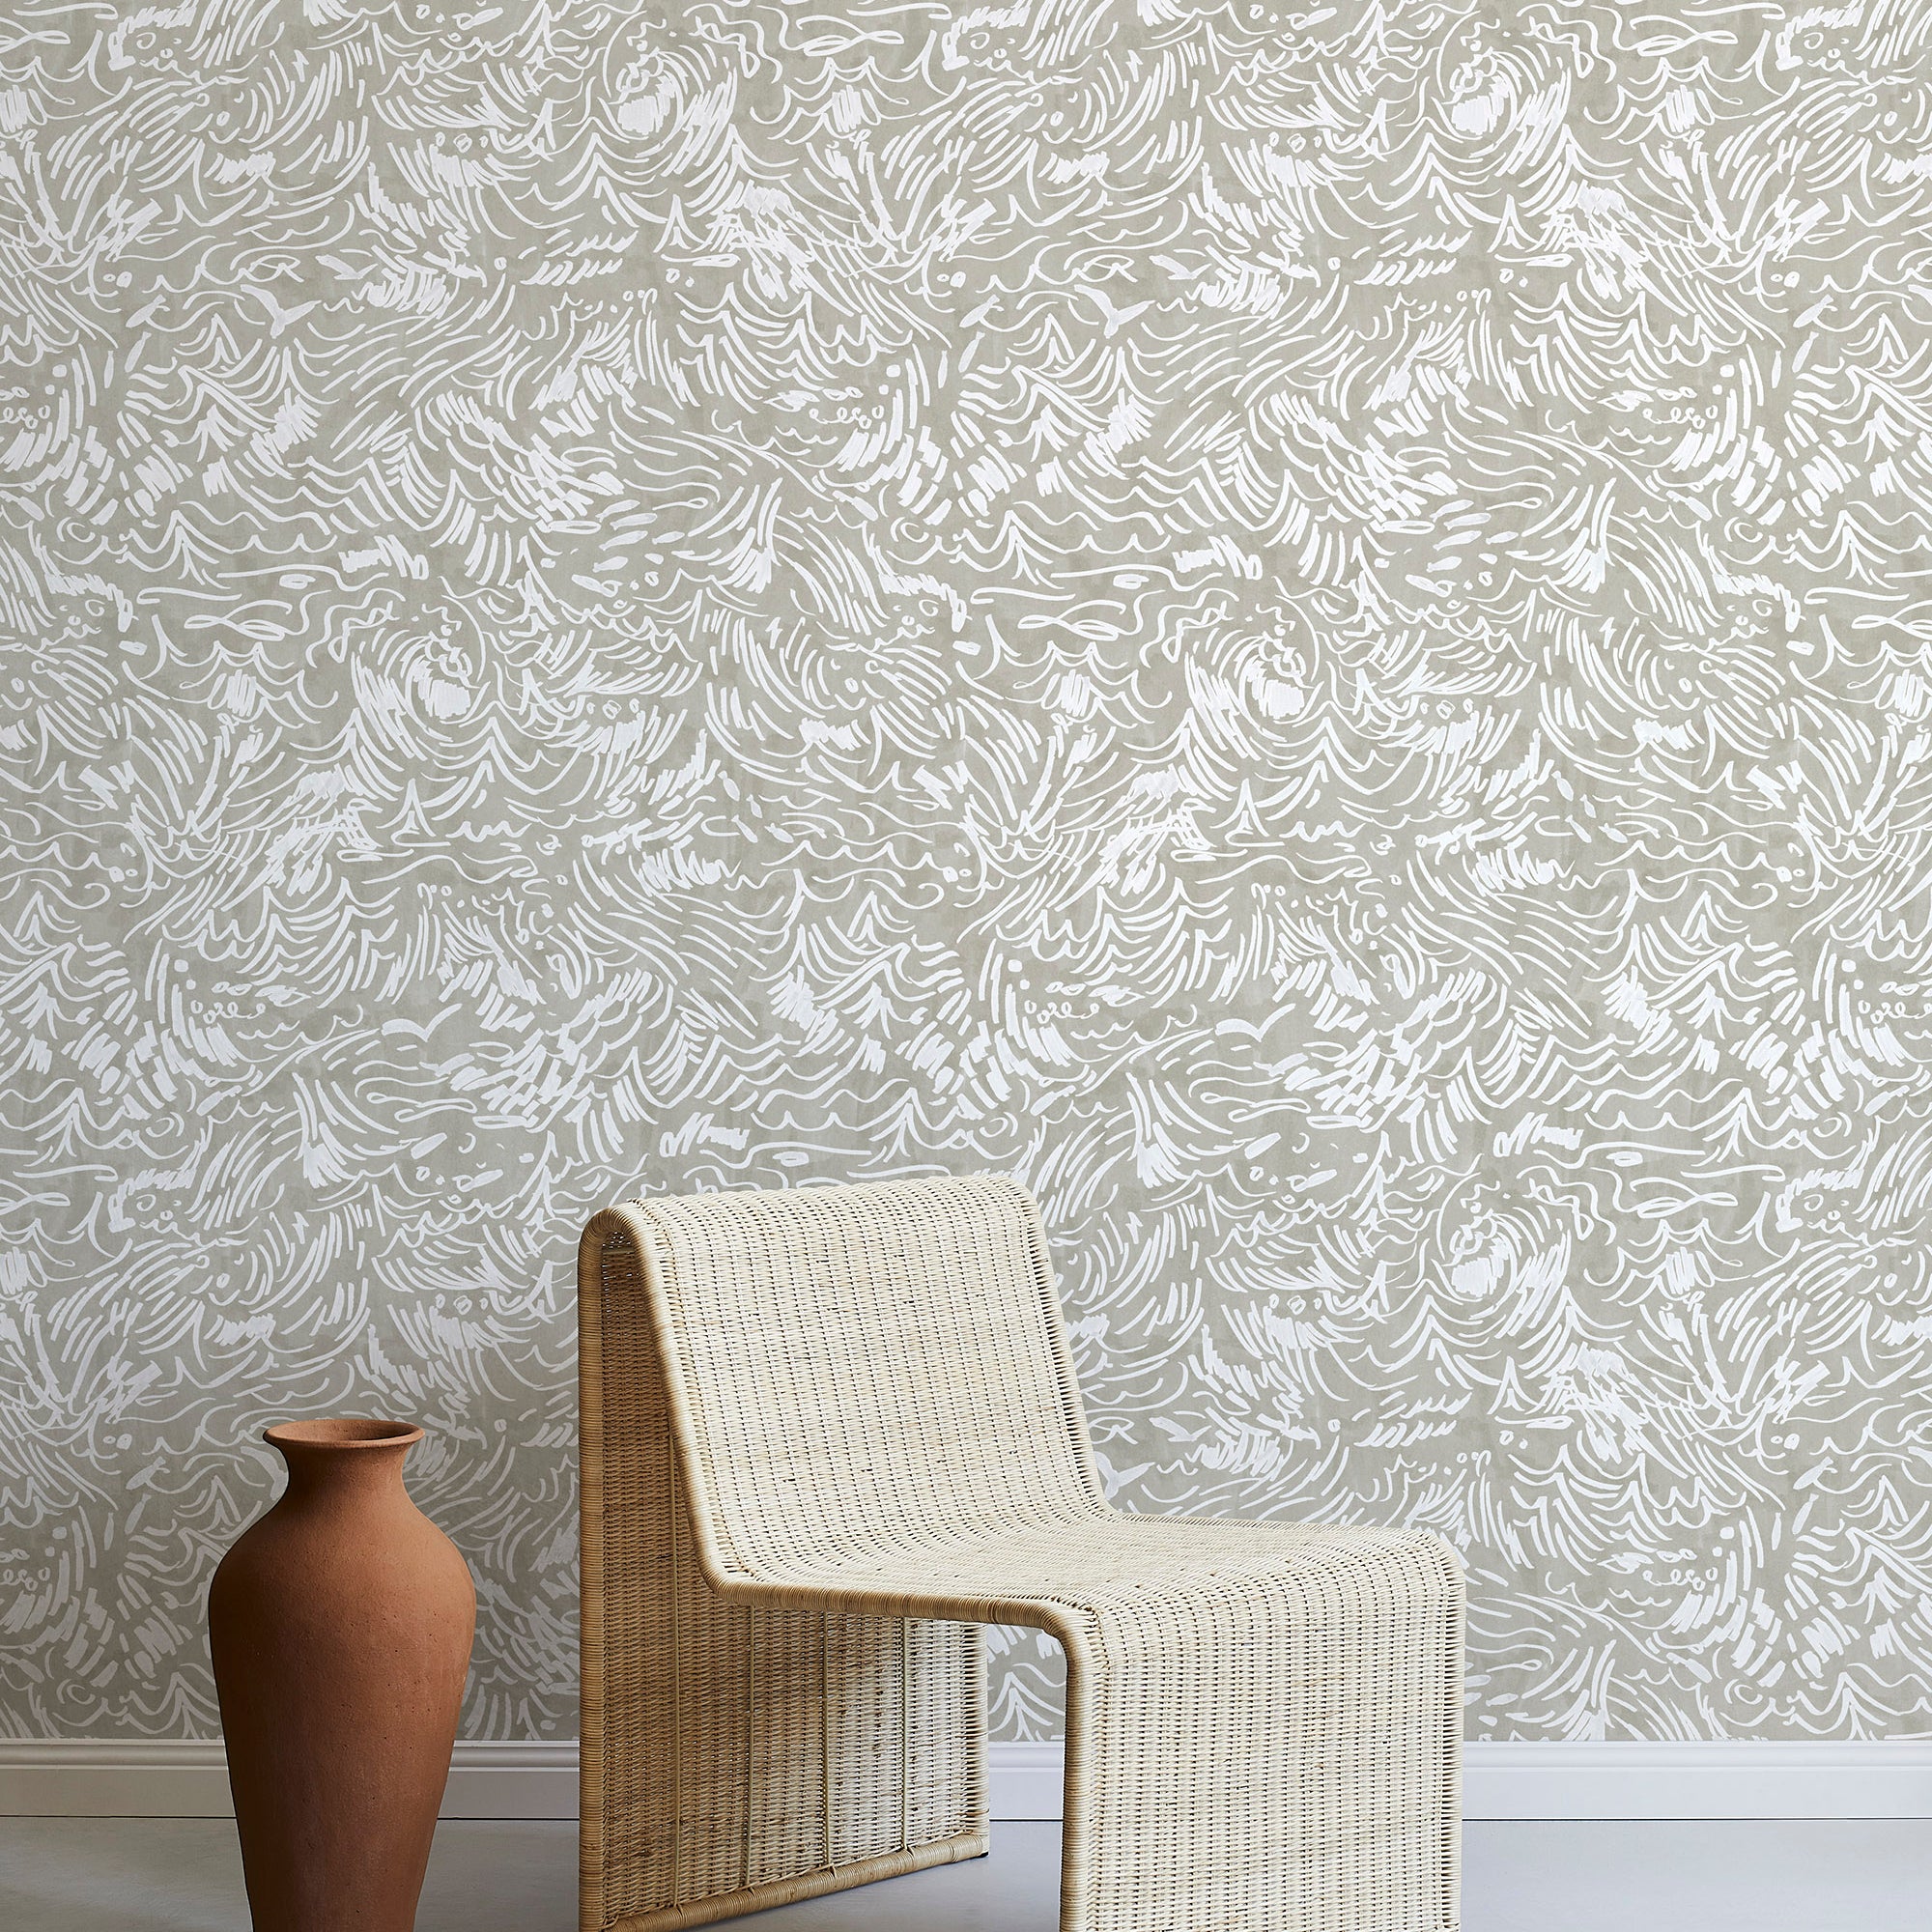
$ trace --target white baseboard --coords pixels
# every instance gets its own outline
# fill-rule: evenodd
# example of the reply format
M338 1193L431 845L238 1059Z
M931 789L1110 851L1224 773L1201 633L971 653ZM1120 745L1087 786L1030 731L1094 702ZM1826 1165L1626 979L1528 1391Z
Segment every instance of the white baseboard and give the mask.
M1719 1740L1688 1742L1471 1743L1464 1759L1464 1817L1491 1820L1671 1820L1932 1817L1932 1740L1849 1742Z
M1476 1743L1465 1753L1464 1815L1471 1820L1609 1820L1932 1817L1932 1740L1876 1742ZM221 1744L213 1740L0 1740L0 1815L221 1817L231 1809ZM458 1744L441 1815L473 1819L573 1819L578 1809L575 1742L465 1742ZM988 1752L991 1809L995 1819L1058 1819L1061 1807L1062 1749L1058 1744L995 1744Z
M1932 1817L1932 1741L1833 1742L1727 1740L1701 1742L1470 1743L1464 1754L1463 1816L1471 1820L1619 1820ZM990 1747L989 1778L994 1818L1059 1819L1063 1754L1058 1745L995 1745Z
M228 1817L232 1809L223 1747L219 1740L0 1740L0 1816L128 1816ZM440 1815L476 1819L575 1819L578 1809L577 1743L569 1742L458 1742Z
M988 1793L990 1813L994 1819L1059 1821L1063 1806L1064 1749L1061 1744L992 1743L988 1747Z

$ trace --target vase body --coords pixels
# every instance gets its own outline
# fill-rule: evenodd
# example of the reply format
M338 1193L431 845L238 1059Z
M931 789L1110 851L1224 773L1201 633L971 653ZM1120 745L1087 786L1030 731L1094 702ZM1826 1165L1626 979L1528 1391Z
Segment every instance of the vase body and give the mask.
M475 1592L464 1558L407 1496L402 1463L422 1431L388 1421L323 1421L281 1425L265 1432L290 1469L286 1494L235 1544L217 1569L208 1598L211 1645L254 1932L411 1932L448 1770L473 1637Z

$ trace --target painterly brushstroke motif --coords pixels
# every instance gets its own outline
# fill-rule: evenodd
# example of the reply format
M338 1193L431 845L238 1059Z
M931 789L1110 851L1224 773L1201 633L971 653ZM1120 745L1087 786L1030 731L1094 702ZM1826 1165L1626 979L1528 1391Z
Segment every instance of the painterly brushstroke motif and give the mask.
M1932 1607L1932 5L1408 0L1334 7L1168 0L646 0L364 5L355 0L16 1L0 19L0 1031L9 1157L0 1165L0 1730L207 1732L213 1722L198 1600L215 1555L269 1494L266 1419L352 1408L422 1418L417 1494L471 1557L483 1604L469 1727L498 1737L572 1729L575 1590L570 1250L585 1212L626 1192L1007 1168L1040 1194L1117 1493L1135 1508L1391 1520L1439 1529L1470 1563L1475 1736L1881 1735L1926 1729ZM1014 1645L994 1687L1009 1736L1052 1725L1049 1660Z

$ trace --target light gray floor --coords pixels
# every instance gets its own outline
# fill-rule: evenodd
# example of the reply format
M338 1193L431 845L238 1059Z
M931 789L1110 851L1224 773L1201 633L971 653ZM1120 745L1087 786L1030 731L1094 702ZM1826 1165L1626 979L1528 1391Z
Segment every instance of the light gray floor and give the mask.
M1932 1920L1932 1821L1620 1824L1475 1824L1466 1829L1464 1932L1921 1932ZM226 1821L0 1819L0 1925L7 1932L247 1932L234 1830ZM1053 1932L1059 1834L1054 1825L997 1825L993 1856L793 1906L742 1922L781 1932ZM574 1932L575 1827L541 1823L449 1823L440 1828L416 1932Z

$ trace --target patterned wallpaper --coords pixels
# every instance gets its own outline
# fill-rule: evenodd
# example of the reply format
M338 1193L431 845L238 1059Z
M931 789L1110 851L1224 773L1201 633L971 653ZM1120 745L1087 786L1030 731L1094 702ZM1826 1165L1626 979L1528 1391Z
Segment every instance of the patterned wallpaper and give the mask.
M0 21L0 1732L208 1733L214 1719L198 1605L213 1557L271 1493L268 1419L356 1407L423 1418L414 1487L479 1576L475 1735L567 1734L574 1725L573 1236L585 1213L623 1192L1006 1168L1043 1199L1104 1454L1133 1507L1408 1521L1452 1538L1471 1564L1475 1736L1922 1735L1932 1639L1932 6L1131 0L15 0ZM996 1680L1008 1736L1051 1726L1052 1672L1028 1638Z

